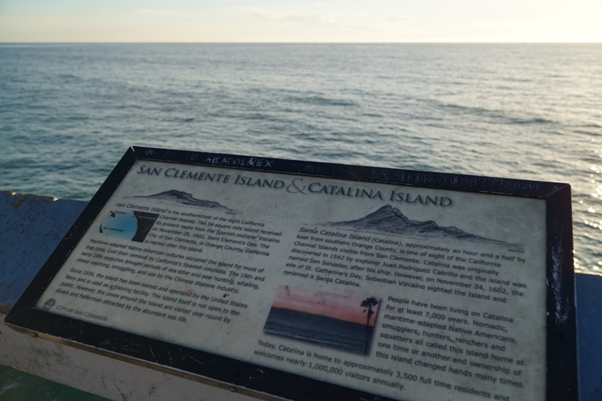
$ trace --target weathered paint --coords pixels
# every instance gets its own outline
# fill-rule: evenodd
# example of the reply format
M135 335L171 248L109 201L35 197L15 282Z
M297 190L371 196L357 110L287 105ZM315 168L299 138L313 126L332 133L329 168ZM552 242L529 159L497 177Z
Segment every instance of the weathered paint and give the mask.
M18 299L84 208L87 203L82 201L68 200L56 200L56 198L19 194L2 191L0 195L0 308L13 305Z
M140 366L57 343L38 337L33 337L18 332L0 323L0 365L7 366L116 401L174 400L183 401L252 401L252 398L237 393ZM0 313L0 322L4 320L5 315Z

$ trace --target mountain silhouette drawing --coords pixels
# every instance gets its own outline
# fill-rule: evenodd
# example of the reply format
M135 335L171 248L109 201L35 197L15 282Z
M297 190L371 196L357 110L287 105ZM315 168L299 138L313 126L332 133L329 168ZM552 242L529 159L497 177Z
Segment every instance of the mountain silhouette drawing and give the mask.
M239 213L216 202L206 200L196 199L192 194L182 191L172 189L157 194L145 196L135 196L135 198L140 198L169 201L176 204L194 207L216 210L230 214L234 214Z
M327 226L341 229L363 231L380 234L393 235L423 239L441 239L466 241L474 243L484 243L507 247L512 250L520 251L524 248L522 244L514 244L506 242L474 235L463 231L455 227L440 227L435 221L414 221L409 219L399 210L389 205L386 205L362 218L354 220L339 222L332 222L323 224Z

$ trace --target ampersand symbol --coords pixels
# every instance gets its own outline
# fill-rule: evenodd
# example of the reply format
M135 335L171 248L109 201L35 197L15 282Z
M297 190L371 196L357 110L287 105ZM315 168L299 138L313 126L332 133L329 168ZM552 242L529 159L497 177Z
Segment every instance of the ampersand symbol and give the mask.
M305 191L306 186L302 186L300 189L297 185L297 181L303 181L303 179L295 178L292 182L292 183L287 186L286 191L289 193L298 193L305 194L304 189Z

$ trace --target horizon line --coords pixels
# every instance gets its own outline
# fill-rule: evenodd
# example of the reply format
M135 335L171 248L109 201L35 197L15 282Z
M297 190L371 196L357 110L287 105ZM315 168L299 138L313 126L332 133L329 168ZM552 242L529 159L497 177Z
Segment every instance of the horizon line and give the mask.
M492 41L488 42L468 41L451 41L447 42L441 41L426 41L404 42L310 42L268 42L220 41L167 41L163 42L153 41L85 41L63 42L59 41L55 42L33 41L0 41L0 45L11 44L34 44L38 45L49 44L250 44L269 44L280 45L284 44L295 45L323 45L327 44L334 45L369 45L373 44L382 45L409 44L503 44L535 44L539 45L548 44L602 44L602 41L538 41L527 41L523 42L519 41Z

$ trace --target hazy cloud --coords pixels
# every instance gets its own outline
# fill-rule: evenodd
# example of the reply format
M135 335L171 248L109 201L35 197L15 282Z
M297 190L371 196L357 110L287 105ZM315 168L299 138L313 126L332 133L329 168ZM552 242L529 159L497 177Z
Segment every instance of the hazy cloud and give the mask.
M162 17L176 17L189 16L191 13L178 10L170 9L136 9L132 12L137 15L153 16Z
M261 19L271 21L281 21L294 22L308 24L334 25L341 26L379 26L394 25L413 20L416 18L403 15L384 15L362 14L348 14L348 15L336 13L304 12L280 12L256 8L246 8L244 12L248 15Z
M331 23L335 21L336 15L331 13L314 13L298 12L286 13L278 12L256 8L247 8L245 14L261 19L272 21L283 21L302 22L325 23Z

